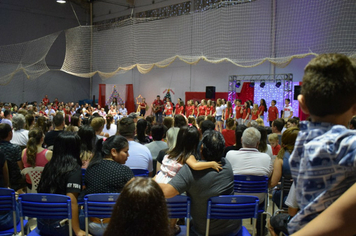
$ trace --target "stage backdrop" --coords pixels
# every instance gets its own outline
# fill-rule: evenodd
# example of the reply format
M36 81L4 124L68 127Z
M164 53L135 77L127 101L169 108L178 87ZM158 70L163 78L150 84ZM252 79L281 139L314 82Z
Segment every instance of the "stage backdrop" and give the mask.
M195 100L193 101L198 100L200 104L200 102L202 99L206 99L206 93L204 92L185 92L185 101L184 101L187 106L187 101L188 101L192 99ZM228 92L216 92L215 95L215 99L210 99L215 101L219 98L227 100L228 98Z
M133 85L131 84L122 85L118 84L99 84L99 97L98 102L101 107L109 106L115 96L117 99L118 104L124 104L128 111L128 113L135 112L135 108L133 92Z

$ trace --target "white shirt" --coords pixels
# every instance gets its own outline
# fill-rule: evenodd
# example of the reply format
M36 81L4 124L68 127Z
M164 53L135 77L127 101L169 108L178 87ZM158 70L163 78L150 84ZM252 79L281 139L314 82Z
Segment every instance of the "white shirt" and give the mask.
M289 104L288 108L287 106L284 106L283 110L284 118L288 118L291 114L292 111L293 113L293 109Z
M127 116L127 109L125 108L121 108L120 106L119 110L119 114L120 112L122 116Z
M10 142L13 144L15 144L21 146L26 146L29 138L28 135L29 131L24 129L19 129L21 130L13 131L13 136Z
M224 109L225 111L226 105L221 105L220 107L216 106L216 116L222 116Z
M9 124L12 129L13 125L12 127L12 121L8 119L4 118L0 121L2 122L0 123Z
M107 125L105 124L102 132L107 133L108 133L110 137L115 135L117 131L117 125L113 123L110 124L110 129L107 129Z
M141 144L134 141L129 141L129 155L128 159L125 164L127 166L131 169L146 169L150 172L154 171L153 170L152 156L150 151L148 148Z

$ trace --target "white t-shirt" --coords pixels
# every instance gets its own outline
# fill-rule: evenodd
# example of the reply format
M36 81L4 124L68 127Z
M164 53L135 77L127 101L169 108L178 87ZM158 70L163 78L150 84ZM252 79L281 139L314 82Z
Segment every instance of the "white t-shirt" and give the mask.
M283 110L284 118L288 118L291 114L292 111L293 113L293 109L289 104L288 108L287 106L284 106Z
M15 131L13 129L13 136L10 142L13 144L15 144L21 146L26 146L29 138L28 135L29 131L24 129L22 129Z
M125 164L127 166L131 169L146 169L150 172L154 171L153 170L152 156L150 151L148 148L141 144L134 141L129 141L129 155L128 159Z
M222 116L224 110L226 106L224 105L219 106L221 107L216 106L216 116Z
M108 125L105 124L102 132L107 133L108 133L110 137L115 135L117 131L117 125L113 123L110 125L110 130L109 128L108 130L106 126Z

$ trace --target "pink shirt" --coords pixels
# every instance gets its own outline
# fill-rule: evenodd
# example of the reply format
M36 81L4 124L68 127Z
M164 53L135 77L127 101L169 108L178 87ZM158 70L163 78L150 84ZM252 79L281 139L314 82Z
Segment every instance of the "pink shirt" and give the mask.
M35 166L37 167L44 167L48 162L48 161L45 156L48 150L46 149L45 149L39 153L37 153L36 157L36 161ZM27 149L25 149L23 157L23 160L24 168L30 167L32 166L28 163L27 162L27 152L26 154ZM29 176L27 173L26 178L26 182L30 184L31 184L31 181Z

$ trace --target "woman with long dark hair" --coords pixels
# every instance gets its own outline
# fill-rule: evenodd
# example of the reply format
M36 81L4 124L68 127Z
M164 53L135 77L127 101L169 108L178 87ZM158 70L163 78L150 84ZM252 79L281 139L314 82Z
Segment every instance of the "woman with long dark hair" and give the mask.
M28 136L29 136L29 140L28 141L27 146L22 152L22 161L23 163L25 168L30 167L43 167L51 160L52 156L52 151L42 148L42 145L44 141L44 135L41 129L39 128L35 128L31 130L30 129ZM28 185L29 188L32 188L31 178L27 175L26 176L26 181Z
M103 138L97 141L95 154L86 171L85 178L85 190L80 194L80 198L88 194L101 193L119 193L128 181L134 177L133 173L130 168L124 165L129 155L128 151L129 148L127 139L119 135L115 135L103 141ZM97 218L90 218L89 231L96 236L102 236L110 219L108 218L101 219Z
M82 162L82 168L87 168L93 156L94 152L94 146L96 138L95 132L93 128L91 126L87 125L82 125L79 130L78 134L81 140L80 151L80 158Z
M43 171L37 190L40 193L47 193L67 195L71 198L72 212L72 226L74 233L78 236L86 235L85 233L80 227L79 222L77 198L81 190L82 175L81 172L80 145L80 138L77 134L70 132L61 132L55 140L52 159L48 162ZM68 224L59 223L60 221L52 219L38 219L37 224L41 235L63 236L68 235Z
M123 236L136 236L140 235L151 236L167 236L171 235L168 224L168 212L165 198L161 189L156 182L149 178L137 177L127 183L121 193L114 208L111 219L104 236L114 236L118 235Z
M265 99L261 99L260 102L260 106L258 108L258 114L261 119L264 120L264 113L267 112L267 107Z
M148 123L145 119L141 119L137 121L136 132L136 136L134 138L135 141L138 142L143 145L151 142L152 140L146 135L146 131L148 124Z
M79 128L81 124L81 119L77 116L70 116L70 124L66 127L66 131L74 132L78 132ZM70 115L66 115L66 117L68 116Z

